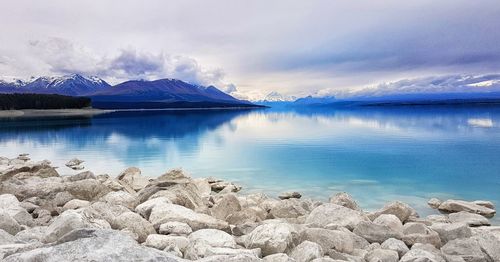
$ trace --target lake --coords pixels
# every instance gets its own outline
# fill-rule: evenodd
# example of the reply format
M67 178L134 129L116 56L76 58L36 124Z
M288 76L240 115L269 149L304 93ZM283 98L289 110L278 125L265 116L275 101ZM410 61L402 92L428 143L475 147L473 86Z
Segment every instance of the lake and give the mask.
M308 197L326 200L335 192L345 191L351 194L364 209L371 210L382 207L388 201L399 200L409 203L423 215L434 212L425 204L429 198L487 199L500 204L500 107L368 107L344 109L322 108L234 110L160 111L117 112L91 117L70 117L0 120L0 155L13 158L21 153L30 153L33 160L49 159L59 167L60 174L75 174L63 164L75 156L86 161L85 167L97 174L106 173L115 176L128 166L140 167L144 175L157 176L172 168L181 167L194 177L214 176L241 184L246 192L263 192L275 196L281 192L295 190Z

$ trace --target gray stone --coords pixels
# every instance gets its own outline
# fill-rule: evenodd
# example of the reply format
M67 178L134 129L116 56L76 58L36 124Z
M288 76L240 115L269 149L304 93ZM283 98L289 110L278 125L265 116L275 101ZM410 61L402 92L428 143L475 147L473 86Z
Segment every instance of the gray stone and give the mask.
M316 243L309 241L304 241L293 249L291 252L290 257L299 262L308 262L313 260L317 258L323 257L324 253L322 247Z
M73 231L66 235L56 243L52 245L14 254L4 258L4 262L39 261L50 262L73 261L141 261L154 262L158 261L167 262L181 261L179 259L165 252L141 246L136 241L126 234L118 231L93 229L80 229Z
M397 252L400 258L406 254L409 250L409 249L403 241L393 238L389 238L391 239L388 239L381 244L381 248L384 249L392 250Z
M141 175L141 171L139 168L133 167L129 167L118 175L117 180L127 185L135 191L138 191L144 188L148 185L150 181L149 182L150 179Z
M403 231L404 235L402 239L406 245L411 246L415 244L415 243L430 244L438 248L441 247L441 240L438 233L428 227L424 224L420 223L409 222L404 225Z
M396 251L385 249L376 249L369 251L364 257L367 262L398 262L399 260L398 254Z
M0 210L0 229L1 229L7 232L12 235L14 235L22 229L18 222L11 217L5 210L1 209Z
M21 204L15 196L11 194L2 194L4 195L0 195L0 210L4 210L9 216L15 220L21 225L25 225L30 226L33 224L33 220L31 216L26 209L21 206Z
M149 220L155 227L159 227L161 224L174 221L187 223L194 231L201 229L210 228L222 230L229 232L230 231L228 223L205 214L197 213L190 209L179 205L171 204L158 204L153 207L149 216Z
M137 239L140 244L145 241L148 235L157 233L156 232L152 224L139 215L133 212L126 212L117 216L113 224L114 228L120 230L127 229L133 233L137 235Z
M330 198L330 203L335 204L349 208L354 210L361 211L361 209L354 199L348 194L345 192L341 192L334 195L334 196Z
M496 212L495 210L481 205L476 204L472 202L469 202L461 200L446 200L437 208L440 210L446 212L452 213L456 212L465 211L470 213L479 214L488 218L490 218L494 216Z
M334 224L340 226L345 227L351 230L357 226L361 222L370 220L364 214L358 211L347 208L336 204L327 203L313 209L311 213L308 216L305 222L308 224L314 224L320 226L325 226L330 224Z
M277 253L282 253L291 249L294 247L294 238L296 238L297 234L295 230L291 225L283 223L271 223L269 224L264 224L257 227L247 236L245 240L245 244L246 248L260 248L262 252L263 256L265 256Z
M222 198L218 200L210 210L212 216L214 216L214 217L222 220L226 220L227 216L233 213L237 212L241 210L241 206L237 197L233 194L225 194Z
M378 243L382 243L388 239L392 238L401 239L402 237L402 232L391 229L389 226L376 224L372 222L362 221L364 222L359 223L357 227L353 231L355 234L364 238L371 243L377 242Z
M161 224L159 228L159 232L160 234L173 235L187 235L193 232L191 228L188 224L180 222L166 222L168 223Z
M471 230L466 224L462 223L434 223L430 228L439 234L439 236L443 244L444 244L451 240L459 238L468 238L472 236L472 234Z
M431 198L427 203L431 208L436 209L442 204L442 201L436 198Z
M292 198L299 199L303 196L298 192L283 192L285 193L281 193L278 197L278 198L283 200L286 199L290 199Z
M294 259L289 257L287 254L283 253L277 253L275 254L274 254L267 256L263 258L263 262L295 262L295 260Z
M77 209L89 206L90 204L90 202L85 200L73 199L64 204L63 209L63 210L76 209Z
M481 247L474 239L455 239L450 241L441 248L442 253L446 255L462 257L465 261L472 262L480 262L487 261L488 257L482 252Z
M122 191L113 191L115 192L110 192L103 197L102 196L101 201L111 204L117 205L121 205L130 209L130 210L134 210L138 203L135 197L129 193Z
M318 244L326 251L333 249L339 252L344 253L351 253L354 248L354 240L350 236L350 234L339 230L330 230L319 228L308 228L303 230L300 234L300 241L305 241L307 240Z
M287 199L277 202L270 210L270 215L274 218L297 218L301 216L307 215L309 212L308 212L306 204L301 202L299 199L293 198L291 199Z
M409 206L406 204L399 201L395 201L390 203L386 205L381 209L375 212L368 215L369 217L372 221L376 219L379 216L383 214L390 214L394 215L400 219L403 223L407 221L410 216L415 213L414 209L413 209Z
M223 231L215 229L201 229L190 234L188 238L190 242L203 242L213 247L219 247L236 248L236 243L234 237Z
M155 234L150 234L152 235L148 235L146 240L144 243L145 246L155 248L160 250L164 250L166 248L170 246L174 246L178 248L181 252L185 252L184 251L189 244L189 241L187 237L179 236L174 236Z
M463 211L455 213L449 214L448 218L450 222L455 223L464 223L470 226L488 226L491 224L489 220L483 216L478 214L469 213L469 212L468 212Z
M168 199L165 197L157 197L159 198L154 198L146 201L142 203L135 208L135 212L147 219L149 219L150 214L152 209L157 205L164 204L171 204L172 202Z

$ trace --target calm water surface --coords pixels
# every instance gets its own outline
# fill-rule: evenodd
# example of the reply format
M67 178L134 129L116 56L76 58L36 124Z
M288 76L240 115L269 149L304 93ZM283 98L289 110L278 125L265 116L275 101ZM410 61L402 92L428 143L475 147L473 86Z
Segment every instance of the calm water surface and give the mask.
M307 196L323 200L335 192L348 191L367 210L378 208L388 201L401 200L412 204L422 215L433 212L425 205L429 197L475 199L489 199L500 205L500 108L489 107L429 108L404 108L322 109L284 110L271 109L243 111L231 110L120 112L91 117L75 117L22 120L8 119L0 120L0 155L12 157L25 152L30 153L34 160L48 159L60 167L59 172L63 174L74 174L64 163L74 156L84 160L86 168L98 174L105 173L116 175L126 167L137 166L147 175L156 176L172 168L181 167L195 177L215 176L242 184L247 192L263 192L273 195L289 190L297 190Z

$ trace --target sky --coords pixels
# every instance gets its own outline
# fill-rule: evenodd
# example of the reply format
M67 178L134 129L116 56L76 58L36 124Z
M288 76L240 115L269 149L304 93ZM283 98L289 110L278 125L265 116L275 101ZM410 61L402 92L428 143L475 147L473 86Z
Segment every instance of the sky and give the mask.
M273 90L285 95L304 96L347 95L368 90L372 93L389 92L396 90L429 90L436 92L451 90L500 88L500 2L496 0L418 0L413 1L385 0L376 1L368 0L307 0L244 1L236 0L202 1L182 0L147 0L143 1L121 0L47 0L0 0L0 76L23 78L42 75L61 75L75 73L98 76L113 84L130 79L146 79L175 78L199 85L214 85L238 97L257 100ZM463 79L476 79L478 83L467 81Z

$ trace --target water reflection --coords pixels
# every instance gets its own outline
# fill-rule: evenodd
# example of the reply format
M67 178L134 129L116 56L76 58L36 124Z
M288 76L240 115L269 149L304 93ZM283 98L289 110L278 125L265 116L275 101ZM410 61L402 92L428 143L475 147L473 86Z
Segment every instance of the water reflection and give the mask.
M298 190L307 195L325 199L334 192L347 191L354 195L365 208L376 208L389 200L400 199L412 203L423 212L429 212L424 202L430 197L454 197L500 201L500 163L497 158L500 153L500 107L422 107L391 108L373 107L341 109L311 108L277 110L163 111L119 112L87 118L53 118L24 120L6 119L0 120L0 154L12 157L19 153L28 152L36 159L50 159L60 166L59 172L66 174L73 172L62 165L70 158L78 157L87 161L86 166L96 173L108 172L115 175L128 166L139 166L146 175L158 175L171 167L182 167L196 176L216 176L242 183L248 191L264 191L273 195L285 190Z

